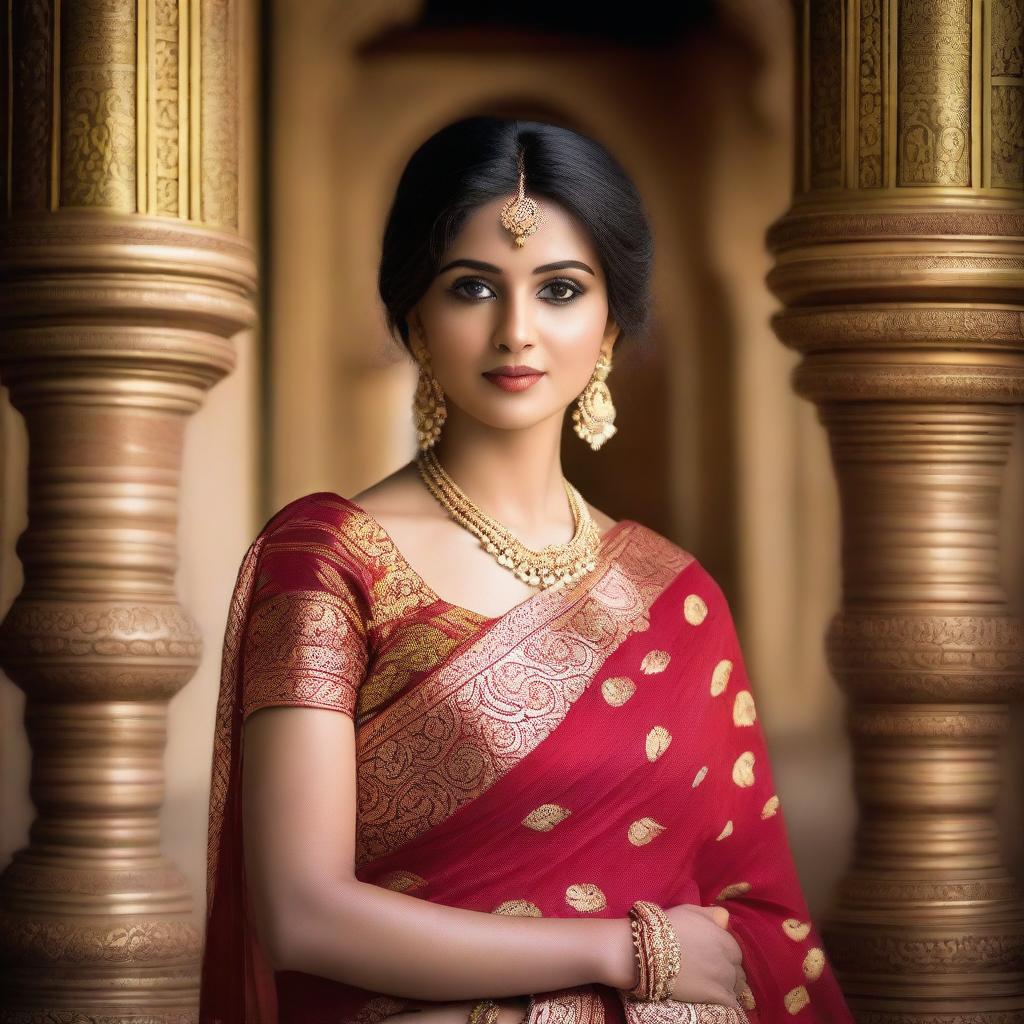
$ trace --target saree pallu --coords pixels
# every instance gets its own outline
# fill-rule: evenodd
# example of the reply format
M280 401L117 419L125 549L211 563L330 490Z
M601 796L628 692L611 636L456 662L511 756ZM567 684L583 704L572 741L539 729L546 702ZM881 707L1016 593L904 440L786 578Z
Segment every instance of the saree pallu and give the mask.
M233 594L225 639L211 779L206 942L201 977L200 1024L375 1024L417 1002L297 971L274 971L263 951L249 909L241 842L242 725L249 714L266 705L301 705L340 711L355 721L357 770L356 877L362 881L458 908L505 915L626 918L634 900L725 906L747 978L741 1010L669 999L645 1003L599 983L530 994L527 1024L853 1023L802 896L752 692L727 602L719 586L692 555L638 522L622 519L602 536L595 570L568 588L541 591L494 618L446 602L413 570L381 525L353 501L322 491L287 505L269 521L246 553Z

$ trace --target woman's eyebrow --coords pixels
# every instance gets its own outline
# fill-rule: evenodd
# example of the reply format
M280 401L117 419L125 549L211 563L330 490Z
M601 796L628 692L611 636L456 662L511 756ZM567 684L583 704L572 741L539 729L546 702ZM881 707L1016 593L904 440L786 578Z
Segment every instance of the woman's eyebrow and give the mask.
M494 273L499 275L503 273L499 267L486 262L467 258L453 261L441 268L438 272L438 275L456 267L462 267ZM559 269L578 268L594 276L594 271L583 262L575 260L565 260L540 266L534 269L533 273L538 274Z

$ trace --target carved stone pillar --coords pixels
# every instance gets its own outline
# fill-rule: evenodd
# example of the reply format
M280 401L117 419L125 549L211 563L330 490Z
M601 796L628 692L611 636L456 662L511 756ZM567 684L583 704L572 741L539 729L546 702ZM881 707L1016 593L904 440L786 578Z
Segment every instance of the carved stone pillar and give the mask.
M822 936L860 1022L1024 1022L1024 912L1020 891L1002 864L993 812L1000 783L998 757L1010 700L1020 699L1024 677L1024 631L1009 613L999 571L998 525L1004 467L1024 384L1024 0L797 0L798 140L793 207L768 231L775 262L768 284L785 305L774 321L781 340L805 356L793 375L796 391L816 403L829 436L842 504L842 604L826 637L831 668L847 695L860 817L854 858Z
M0 627L0 665L26 694L26 726L32 749L31 796L37 811L29 839L0 878L0 1022L186 1022L196 1020L201 933L193 923L193 898L181 873L161 855L158 816L163 798L167 700L192 677L201 649L196 625L175 597L177 506L183 430L208 389L233 367L231 336L254 321L255 268L252 248L237 235L236 24L231 0L10 0L4 15L9 95L0 246L0 377L27 423L30 450L29 525L18 543L25 585Z

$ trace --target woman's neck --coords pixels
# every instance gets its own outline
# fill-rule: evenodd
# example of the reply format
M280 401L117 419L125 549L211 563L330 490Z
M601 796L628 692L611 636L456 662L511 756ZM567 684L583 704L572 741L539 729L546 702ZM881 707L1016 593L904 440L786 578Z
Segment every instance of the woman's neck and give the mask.
M571 535L572 523L560 457L561 425L537 424L529 430L448 430L454 425L449 422L433 450L444 469L478 507L517 534L526 535L549 535L567 524Z

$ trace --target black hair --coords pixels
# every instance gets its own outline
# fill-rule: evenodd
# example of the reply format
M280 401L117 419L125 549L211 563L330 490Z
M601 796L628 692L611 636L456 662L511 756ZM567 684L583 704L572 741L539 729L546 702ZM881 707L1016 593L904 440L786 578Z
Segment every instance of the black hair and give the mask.
M474 115L447 125L422 143L409 160L401 176L385 228L377 286L386 311L388 328L409 348L407 315L433 282L444 255L472 209L518 191L520 165L525 171L525 194L552 199L581 222L595 243L606 279L609 309L623 336L639 339L647 329L650 317L650 283L654 244L646 214L634 184L614 157L597 141L567 128L542 122Z

